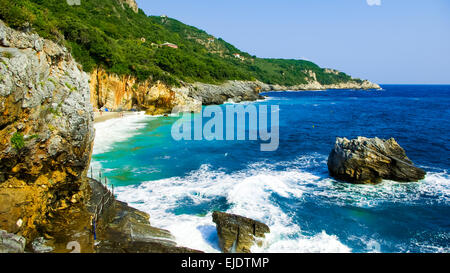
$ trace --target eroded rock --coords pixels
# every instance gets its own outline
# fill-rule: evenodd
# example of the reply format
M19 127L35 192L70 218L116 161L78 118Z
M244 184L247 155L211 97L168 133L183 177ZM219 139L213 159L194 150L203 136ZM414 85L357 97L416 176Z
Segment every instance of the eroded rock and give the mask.
M26 240L24 237L9 233L3 230L0 230L0 253L24 253L25 246L26 244Z
M218 234L220 247L224 253L251 253L251 247L256 243L261 242L260 239L265 237L265 233L270 233L270 228L265 224L255 220L237 215L215 211L213 214L213 221L216 225Z
M425 178L425 171L419 168L414 166L413 162L407 157L403 148L392 138L388 140L373 138L358 137L357 139L349 140L345 138L337 138L335 145L328 158L328 168L331 175L337 179L357 184L375 184L380 183L383 179L401 182L415 182Z
M80 68L66 48L36 35L13 30L0 21L0 110L1 114L0 119L0 228L21 235L31 242L38 237L59 238L62 232L69 230L68 225L75 223L66 219L82 219L78 215L82 214L86 192L86 171L89 164L94 135L92 106L89 101L89 77ZM80 223L75 229L85 227L89 223ZM77 202L71 203L75 195Z
M128 206L126 203L116 200L112 195L102 184L95 180L90 179L90 185L93 193L88 205L89 209L93 214L97 213L97 231L98 243L95 248L96 253L194 253L199 251L183 247L179 247L174 240L174 238L169 231L154 227L149 223L150 215ZM99 204L101 204L102 209L98 211Z

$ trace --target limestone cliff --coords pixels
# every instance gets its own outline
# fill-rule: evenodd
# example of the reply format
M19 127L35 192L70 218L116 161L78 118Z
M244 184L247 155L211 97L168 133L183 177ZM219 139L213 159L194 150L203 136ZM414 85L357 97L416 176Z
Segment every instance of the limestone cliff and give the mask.
M82 71L66 49L50 41L43 39L36 35L19 32L6 27L0 20L0 110L2 114L0 118L0 228L9 232L24 236L28 242L38 236L57 241L62 230L67 229L76 233L78 228L89 226L89 216L84 208L83 203L87 193L86 170L89 163L94 135L92 107L89 101L88 75Z
M119 76L107 73L101 68L93 71L90 76L91 102L95 109L106 108L113 111L128 111L134 109L147 111L148 114L163 114L170 113L175 106L179 106L186 111L198 111L202 108L200 101L194 99L188 95L187 90L171 88L160 82L155 82L148 81L138 82L136 78L132 76Z
M138 6L135 0L118 0L123 4L127 4L134 12L138 12Z
M94 135L93 122L93 109L90 103L89 75L81 71L67 49L33 34L19 32L6 27L0 20L0 110L2 114L0 121L0 252L69 252L68 247L73 246L77 252L183 252L198 252L194 250L177 246L170 232L153 227L149 222L149 215L134 209L116 199L100 182L87 178L87 169L89 165ZM103 92L96 99L97 103L127 107L131 105L121 101L131 99L148 108L154 106L157 112L174 104L181 104L182 94L173 91L161 84L138 83L130 77L121 78L110 76L103 80L103 74L98 71L94 74L99 80L90 83ZM94 245L93 221L97 221L96 230L98 244ZM109 90L119 91L111 100ZM96 93L90 92L94 99ZM120 95L121 100L114 100Z
M323 85L318 82L312 73L309 83L293 86L270 85L257 81L228 81L219 85L200 83L182 83L182 87L171 87L159 82L144 81L140 83L134 76L119 76L111 74L100 68L93 71L90 77L91 102L95 109L99 109L105 107L112 111L127 111L132 109L145 111L149 114L163 114L170 113L174 107L178 107L181 111L194 112L200 111L202 105L215 105L224 103L230 100L234 102L253 101L261 98L259 92L293 90L299 91L308 90L343 89L360 89L364 90L375 89L380 89L379 85L366 81L359 82L353 81L337 84L327 85ZM335 73L333 69L328 73Z

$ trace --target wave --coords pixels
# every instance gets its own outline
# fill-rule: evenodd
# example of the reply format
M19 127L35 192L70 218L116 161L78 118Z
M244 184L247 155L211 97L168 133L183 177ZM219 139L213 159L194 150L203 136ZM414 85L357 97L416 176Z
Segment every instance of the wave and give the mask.
M123 118L117 118L98 123L94 125L96 132L93 151L93 155L105 153L111 150L114 144L120 142L124 141L136 134L138 130L146 126L146 122L150 119L154 119L156 117L148 116L143 113L139 112L139 113L124 116Z
M298 157L295 161L270 164L263 162L252 164L246 170L229 173L219 169L214 169L209 165L205 165L185 176L145 182L140 185L121 187L117 190L118 198L150 214L154 223L159 227L170 230L176 238L179 244L208 252L219 252L218 242L215 225L212 221L211 212L217 208L264 222L270 226L271 230L262 247L253 247L252 252L351 252L351 248L343 243L338 236L323 231L315 234L303 231L298 221L290 211L282 208L275 198L280 197L293 202L302 202L309 197L318 201L340 206L374 207L386 202L413 203L417 201L442 202L449 204L450 178L446 173L430 173L422 183L405 184L386 181L379 185L353 185L337 182L319 172L318 166L324 166L325 156L315 155ZM373 248L374 240L368 239L363 242L369 251ZM199 210L188 211L191 208L202 208ZM219 202L221 197L227 205Z

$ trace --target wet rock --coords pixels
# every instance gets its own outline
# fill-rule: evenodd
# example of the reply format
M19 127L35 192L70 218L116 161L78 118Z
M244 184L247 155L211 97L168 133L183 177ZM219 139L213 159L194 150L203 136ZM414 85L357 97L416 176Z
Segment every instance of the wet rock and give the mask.
M224 253L250 253L250 250L253 245L258 242L258 238L265 238L265 233L270 233L270 228L265 224L255 220L237 215L215 211L213 214L213 220L216 224L219 240L220 247Z
M3 230L0 230L0 253L24 253L25 246L26 244L26 240L24 237L9 233Z
M195 253L200 251L178 246L170 232L166 230L161 229L151 226L149 219L149 215L136 209L129 207L126 203L115 200L111 193L99 182L91 179L90 184L93 193L88 205L89 209L94 215L97 214L97 243L95 249L96 253Z
M414 166L413 162L407 157L403 148L392 138L388 140L373 138L358 137L357 139L349 140L345 138L337 138L334 149L331 152L328 159L328 168L331 176L337 179L357 184L375 184L380 183L383 179L401 182L415 182L425 178L425 171L419 168Z
M49 243L42 237L38 237L40 238L35 239L31 244L32 251L35 253L49 253L53 251L55 249L47 244Z

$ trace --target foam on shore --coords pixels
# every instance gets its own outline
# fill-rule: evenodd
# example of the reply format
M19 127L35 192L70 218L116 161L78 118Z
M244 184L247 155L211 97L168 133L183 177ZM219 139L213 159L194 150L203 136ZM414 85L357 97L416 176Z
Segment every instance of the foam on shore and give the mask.
M186 176L145 182L139 185L118 188L117 192L119 199L128 202L133 206L150 214L153 222L158 227L170 230L180 245L209 252L219 252L217 235L210 211L205 215L197 215L175 212L192 207L204 206L214 208L215 201L223 197L230 206L226 211L261 221L269 225L271 231L262 247L253 246L252 252L333 252L352 252L351 248L342 242L342 238L324 231L313 234L304 231L292 214L281 207L273 196L278 196L292 202L304 202L305 195L318 197L318 202L328 202L333 205L344 206L351 204L357 207L375 207L386 202L400 202L413 205L430 195L435 197L432 202L450 203L450 177L444 173L430 173L425 180L420 183L405 184L386 181L379 185L353 185L342 183L337 183L332 179L308 172L305 168L318 166L324 163L325 157L317 155L299 157L295 162L282 162L272 165L264 163L254 164L245 170L229 174L218 170L213 170L210 165L205 165ZM352 238L364 245L368 252L377 251L378 243L371 238ZM279 171L280 164L287 168Z

